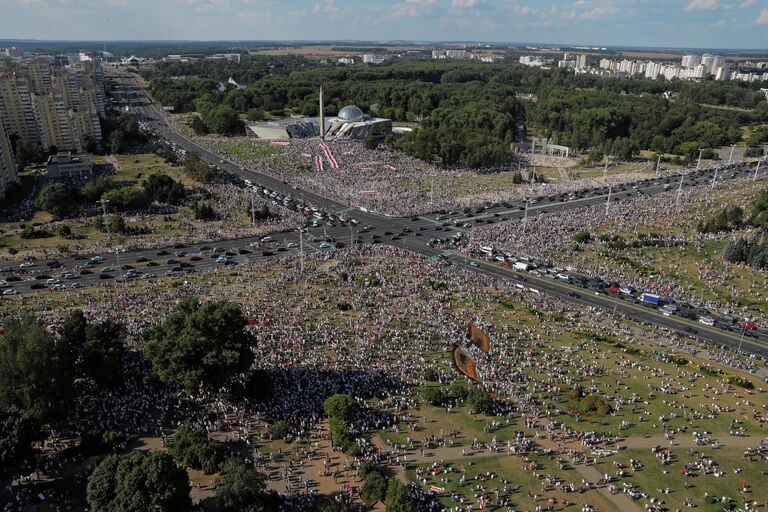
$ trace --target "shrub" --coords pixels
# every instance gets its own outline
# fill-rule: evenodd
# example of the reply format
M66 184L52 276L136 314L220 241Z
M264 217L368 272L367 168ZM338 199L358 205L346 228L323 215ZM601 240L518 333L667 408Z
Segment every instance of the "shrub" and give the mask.
M287 423L283 420L278 420L272 424L269 428L269 433L273 439L283 439L287 436L288 430Z
M168 442L168 450L178 464L196 469L202 470L208 474L216 472L223 460L223 453L219 444L208 437L208 433L202 429L194 429L188 426L182 426Z

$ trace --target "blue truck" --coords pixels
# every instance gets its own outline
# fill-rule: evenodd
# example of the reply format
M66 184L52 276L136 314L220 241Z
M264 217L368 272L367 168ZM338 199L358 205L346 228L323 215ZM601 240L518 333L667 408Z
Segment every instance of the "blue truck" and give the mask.
M659 306L661 302L661 297L657 295L649 293L642 293L640 297L640 301L644 304L649 305Z

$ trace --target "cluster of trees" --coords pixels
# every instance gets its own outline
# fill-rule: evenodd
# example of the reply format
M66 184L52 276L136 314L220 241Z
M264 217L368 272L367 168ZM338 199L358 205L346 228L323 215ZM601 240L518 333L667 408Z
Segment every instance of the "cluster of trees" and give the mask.
M448 403L456 404L460 402L465 402L470 413L475 414L483 413L488 414L493 413L494 401L491 395L478 386L469 388L462 383L457 382L447 387L439 386L429 386L422 388L421 393L422 398L428 403L435 406L442 406Z
M309 116L318 115L317 84L323 83L326 97L326 114L332 115L352 101L371 114L401 121L424 121L423 126L403 139L399 147L417 157L450 165L461 164L473 167L492 167L509 161L509 144L527 125L546 136L584 151L594 150L594 156L608 154L628 159L642 149L697 157L699 149L714 148L740 139L739 124L768 120L768 109L757 84L718 82L693 83L680 81L664 82L640 79L618 80L569 73L564 70L541 70L507 62L488 67L476 62L391 62L381 66L327 67L299 57L246 59L236 68L230 64L205 62L160 64L156 70L145 73L151 80L151 91L159 101L185 111L197 110L202 116L197 128L224 131L236 130L235 112L257 120L266 112L281 116L289 112ZM217 87L230 76L249 85L246 89ZM521 103L514 99L517 92L533 93L539 101ZM712 108L708 105L741 107L755 111L731 111ZM661 98L661 93L670 90L679 95L673 103Z
M86 492L86 498L92 512L144 512L150 510L165 512L190 512L193 508L190 496L190 483L188 475L184 469L184 455L178 456L172 447L168 452L135 452L125 455L112 455L102 460L89 477ZM216 509L225 512L270 512L280 510L281 501L277 493L266 490L265 477L254 467L232 457L222 464L221 469L223 480L216 490Z
M719 213L711 217L705 221L699 220L696 227L697 231L701 233L715 233L740 228L743 222L744 210L738 206L731 206L722 209Z
M104 118L100 119L104 148L109 153L115 154L127 152L134 147L146 142L146 137L140 132L138 122L121 114L115 117ZM95 152L95 148L93 144L89 144L88 151Z
M211 166L203 161L197 153L193 152L189 152L185 156L183 163L183 167L188 176L201 183L207 183L213 180L216 175L216 170Z
M768 269L768 189L759 192L750 205L750 216L747 223L758 230L752 237L745 237L730 241L725 250L724 256L726 260L735 263L744 263L758 269Z
M107 209L112 212L119 212L146 209L153 201L175 205L181 204L186 199L186 191L182 184L164 174L153 174L140 185L118 187L113 178L105 176L89 182L78 188L70 184L59 182L51 182L46 184L37 195L35 203L39 209L47 211L57 219L63 218L74 215L79 212L83 205L92 205L101 199L108 201Z
M79 391L75 384L76 379L92 381L102 389L116 388L123 383L123 368L122 359L126 351L124 329L122 325L110 321L100 322L87 322L80 310L74 310L64 320L57 339L37 320L29 316L7 320L4 326L5 332L0 338L0 480L16 476L26 469L36 453L32 450L32 442L42 439L44 427L56 428L66 418Z
M768 268L768 235L763 234L762 236L756 235L750 238L741 238L729 242L725 250L724 256L727 261L734 263L741 263L749 265L757 269L764 269Z
M218 471L223 460L224 453L222 444L211 439L206 430L192 427L188 425L182 425L168 442L168 451L175 461L183 467L188 467L204 471L207 475Z
M193 213L196 220L206 221L213 220L217 216L214 209L209 202L197 201L193 206Z

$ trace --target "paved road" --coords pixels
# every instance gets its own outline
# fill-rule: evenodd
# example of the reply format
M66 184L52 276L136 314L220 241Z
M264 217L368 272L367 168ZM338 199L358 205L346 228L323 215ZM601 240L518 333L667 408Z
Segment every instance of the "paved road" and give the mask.
M701 339L722 347L738 349L768 358L768 340L750 338L676 317L668 317L655 310L573 286L563 282L522 273L481 260L454 255L447 258L452 264L502 279L511 280L531 293L548 293L570 302L621 313L633 318L675 330L692 332ZM349 215L360 221L358 227L332 227L310 230L310 234L318 238L326 236L349 243L355 240L367 243L385 243L431 257L438 256L442 251L427 245L429 231L445 237L443 229L462 231L460 227L442 225L468 222L509 220L526 216L524 202L518 202L409 219L382 216L355 208ZM168 255L158 255L159 250L146 250L120 254L103 254L104 262L97 265L96 270L108 265L119 271L120 266L130 264L150 278L158 277L179 266L168 259L192 263L195 270L206 270L225 263L216 262L212 249L219 248L234 253L233 260L239 264L296 252L298 247L288 248L288 244L299 244L298 233L274 233L272 242L260 244L258 237L212 242L176 249L167 249ZM132 75L121 74L117 79L129 98L131 112L149 123L154 131L185 150L199 153L202 159L256 184L302 200L330 212L349 210L349 206L295 187L284 181L233 164L186 139L169 127L157 106L151 103ZM620 187L616 190L598 189L582 191L573 198L552 196L539 198L528 206L528 213L571 209L604 202L624 199L638 193L655 194L667 190L675 177L648 180ZM754 172L748 166L739 164L718 173L718 180L730 180ZM683 186L712 181L715 171L707 170L684 177ZM45 280L31 280L13 284L20 293L32 292L32 283L45 283ZM101 280L96 272L76 280L79 284L88 285L113 280ZM178 251L199 255L203 260L193 263L174 255ZM59 260L65 268L73 269L84 262L72 259ZM322 250L317 242L306 242L305 249L312 251ZM137 263L139 258L153 260L158 266L148 267L147 262ZM368 233L361 234L360 226L374 226ZM401 234L405 228L411 232L392 240L394 234ZM47 269L42 261L33 270ZM249 250L251 254L239 254L240 249Z

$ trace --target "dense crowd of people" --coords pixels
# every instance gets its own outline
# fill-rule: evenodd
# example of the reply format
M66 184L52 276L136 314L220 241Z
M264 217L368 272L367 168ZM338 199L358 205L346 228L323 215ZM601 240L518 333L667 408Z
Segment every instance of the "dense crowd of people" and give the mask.
M713 258L694 258L695 272L689 276L683 266L689 264L669 256L659 265L658 252L652 246L645 248L640 234L653 239L651 244L684 249L690 248L701 254L706 244L726 240L739 235L730 232L714 233L698 233L695 228L697 221L713 215L732 201L747 209L750 193L761 189L762 185L745 180L734 183L734 190L711 192L709 184L684 189L678 200L676 190L652 196L642 195L611 204L607 214L605 204L537 215L533 214L522 222L504 222L473 227L467 234L469 242L465 250L476 253L481 246L490 245L505 252L551 262L560 267L572 267L584 275L594 276L629 287L716 310L752 317L759 323L766 323L759 313L744 311L738 300L746 291L752 300L767 300L766 285L768 277L762 272L750 270L751 278L745 290L734 287L735 267L716 254ZM594 258L576 242L573 235L580 232L588 233L593 241L589 248L607 257ZM615 237L621 237L629 248L616 251L609 247L616 242ZM690 286L692 280L702 282L702 290ZM633 249L631 242L639 242L642 247ZM614 253L624 257L608 257ZM600 236L609 238L604 241L598 240ZM728 291L716 293L717 289Z
M587 335L561 347L554 341L598 329L606 336L666 341L666 350L702 353L703 348L659 327L631 325L597 310L578 308L552 297L524 293L512 285L468 273L444 271L443 264L430 262L407 252L385 247L369 247L310 256L303 274L294 259L276 260L258 268L241 267L237 273L216 270L189 277L187 282L175 288L152 282L124 289L104 287L89 292L67 291L60 295L41 294L18 297L18 308L41 315L52 331L58 330L65 312L60 302L79 304L91 321L115 319L126 324L130 345L140 350L145 332L169 315L181 299L194 294L208 300L225 298L241 304L255 339L256 366L269 372L278 391L272 400L262 404L244 402L236 405L208 395L191 396L170 385L157 386L139 352L130 352L124 363L128 378L119 392L94 390L85 394L73 411L72 428L57 435L70 438L89 430L111 429L127 435L163 436L190 419L211 432L225 432L231 439L268 441L267 427L278 420L286 421L290 438L316 440L328 435L320 427L323 400L333 393L347 393L358 401L361 411L352 430L357 437L382 429L409 433L419 428L419 391L430 369L442 384L463 380L446 360L452 346L460 344L475 358L486 389L508 406L501 413L513 421L519 418L524 437L513 436L488 445L462 442L461 449L486 450L518 456L547 453L545 443L579 444L589 458L615 449L616 435L593 431L578 415L574 416L556 399L562 391L580 385L584 393L599 396L616 411L626 411L628 422L621 435L628 435L654 421L657 434L680 435L684 416L711 422L733 410L716 404L734 391L724 383L704 389L707 399L686 400L686 389L702 377L696 370L660 368L658 364L618 354L615 363L607 364L605 345ZM359 459L397 464L419 460L411 451L406 455L397 451L434 446L453 447L449 433L381 452L368 445ZM494 339L491 358L464 342L467 321L475 321ZM300 495L307 491L290 471L274 471L280 463L271 464L272 484L288 490L289 495ZM498 313L497 296L521 304L534 317L534 322L511 312L492 322ZM665 400L665 421L645 416L647 404ZM753 424L765 425L765 411L745 403L742 408L751 411ZM711 350L723 364L743 364L743 360ZM637 386L637 375L655 376L653 381Z

